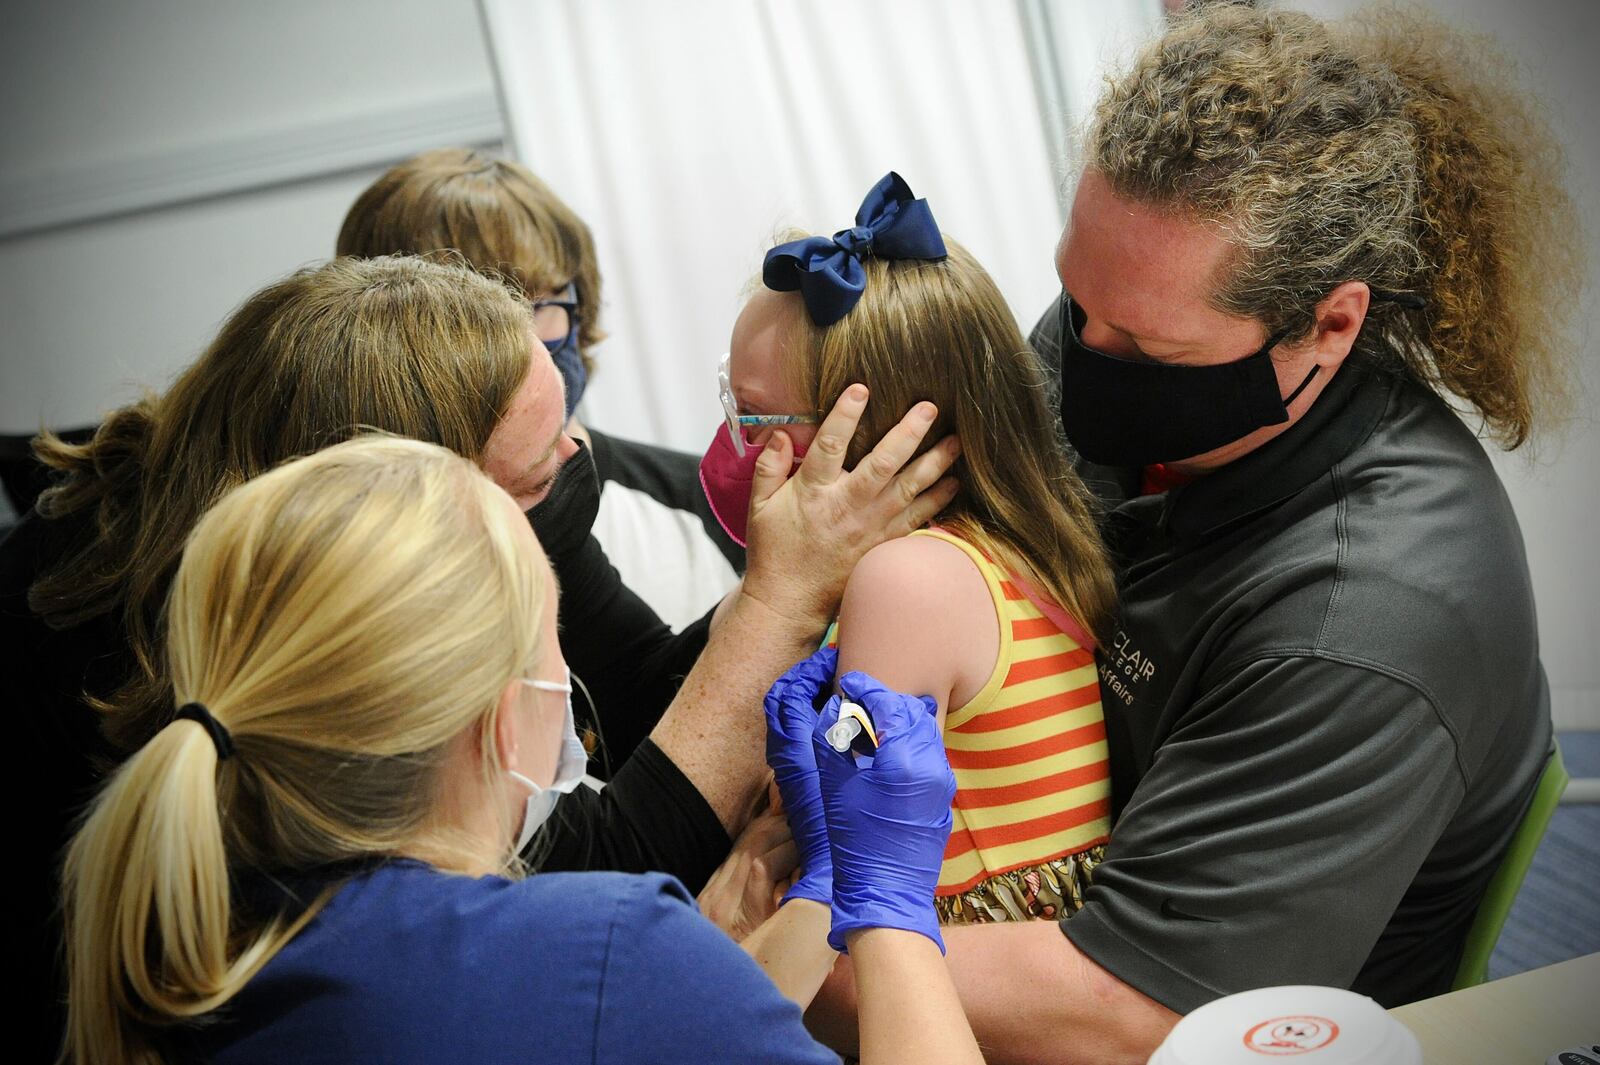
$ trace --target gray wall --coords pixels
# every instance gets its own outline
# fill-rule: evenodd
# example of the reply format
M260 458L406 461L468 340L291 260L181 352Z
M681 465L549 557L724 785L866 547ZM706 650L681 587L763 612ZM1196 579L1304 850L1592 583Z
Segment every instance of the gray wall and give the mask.
M0 18L0 239L0 433L85 423L145 387L159 388L195 355L242 296L304 263L331 255L340 220L357 192L386 165L426 146L499 141L501 125L473 0L277 0L273 4L206 3L195 0L81 0L6 4Z

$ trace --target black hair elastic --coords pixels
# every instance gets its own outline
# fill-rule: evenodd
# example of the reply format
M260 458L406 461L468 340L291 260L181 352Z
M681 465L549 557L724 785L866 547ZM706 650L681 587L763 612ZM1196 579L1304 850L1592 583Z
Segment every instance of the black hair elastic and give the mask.
M215 745L219 761L229 759L235 752L235 747L230 734L223 724L215 718L203 704L196 702L190 702L178 708L174 716L174 720L188 719L201 724Z
M1373 299L1391 302L1403 307L1414 310L1426 309L1427 304L1425 299L1413 293L1389 290L1369 284L1369 291Z

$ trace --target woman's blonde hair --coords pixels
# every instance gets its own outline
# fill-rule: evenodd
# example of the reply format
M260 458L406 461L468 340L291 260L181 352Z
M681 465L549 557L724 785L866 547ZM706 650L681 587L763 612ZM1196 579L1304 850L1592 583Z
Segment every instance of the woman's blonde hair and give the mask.
M167 643L176 703L200 702L230 732L236 753L223 761L204 727L187 719L170 722L112 776L68 850L63 884L70 992L66 1060L81 1063L161 1060L161 1029L214 1010L234 996L317 909L288 901L271 913L241 903L239 885L387 856L413 855L458 872L490 864L515 872L508 825L504 852L486 855L443 817L445 760L457 739L476 728L486 788L500 788L495 720L503 686L535 665L548 569L505 495L467 460L436 446L385 436L350 441L290 463L226 493L193 529L172 587Z
M1362 348L1403 368L1416 379L1477 409L1492 436L1509 449L1526 442L1538 419L1559 415L1566 404L1563 359L1583 273L1576 211L1561 183L1560 146L1486 42L1463 36L1422 14L1364 10L1345 24L1326 24L1305 14L1212 3L1180 21L1110 85L1098 105L1085 159L1121 196L1214 224L1237 249L1218 280L1212 303L1221 311L1258 319L1272 333L1307 334L1318 302L1339 284L1352 279L1422 298L1420 309L1374 300Z
M40 459L63 476L38 500L39 513L49 520L83 513L84 540L30 588L29 606L53 627L68 628L105 615L118 619L131 647L133 672L116 692L93 694L109 739L119 751L134 751L166 718L172 706L161 650L160 612L188 533L221 493L291 458L318 450L369 428L435 443L476 462L529 371L533 340L530 310L519 293L466 267L407 257L341 259L301 271L254 294L226 322L214 343L165 393L112 413L86 445L71 445L46 432L34 444Z
M867 258L865 292L848 315L827 328L814 325L796 293L786 297L790 322L782 354L793 388L814 401L814 412L821 417L853 382L866 383L872 395L845 461L852 466L920 400L936 403L940 415L925 439L924 449L951 432L959 434L963 452L951 472L960 480L961 492L938 520L1017 575L1031 582L1099 637L1104 637L1114 602L1113 579L1088 492L1067 461L1057 419L1047 408L1043 371L991 277L964 248L947 238L948 258L933 262Z
M445 148L423 152L393 167L362 192L345 217L337 242L337 255L364 256L456 252L475 268L509 276L531 297L573 284L576 294L579 351L589 373L595 368L587 350L606 337L599 325L601 278L592 235L588 226L536 175L516 162L465 148Z

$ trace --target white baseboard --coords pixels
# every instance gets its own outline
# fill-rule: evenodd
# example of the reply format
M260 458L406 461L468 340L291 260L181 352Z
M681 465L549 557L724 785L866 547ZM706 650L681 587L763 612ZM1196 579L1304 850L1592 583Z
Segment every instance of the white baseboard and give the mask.
M54 173L0 178L0 240L34 232L371 167L385 166L427 148L451 145L476 146L499 142L504 130L497 99L487 91L387 109L262 135L215 141L152 155Z
M1561 797L1560 805L1600 804L1600 778L1586 778L1576 777L1570 779L1566 790Z

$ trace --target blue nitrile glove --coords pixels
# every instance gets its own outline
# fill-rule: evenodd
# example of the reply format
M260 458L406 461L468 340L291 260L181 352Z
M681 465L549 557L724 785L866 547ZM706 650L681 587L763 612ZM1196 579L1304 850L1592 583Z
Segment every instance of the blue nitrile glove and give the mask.
M817 701L832 685L837 659L836 649L824 648L790 669L772 685L764 701L767 724L766 757L774 775L799 854L801 877L786 891L783 902L804 897L830 906L833 898L831 853L811 736L817 720Z
M873 723L879 742L871 766L857 767L854 753L836 751L824 736L839 718L840 696L828 701L814 727L813 742L833 859L833 911L829 945L844 952L848 933L862 928L891 927L928 935L944 952L933 900L952 823L951 804L957 788L937 725L935 700L894 692L864 673L850 672L838 680L843 696L865 708Z

